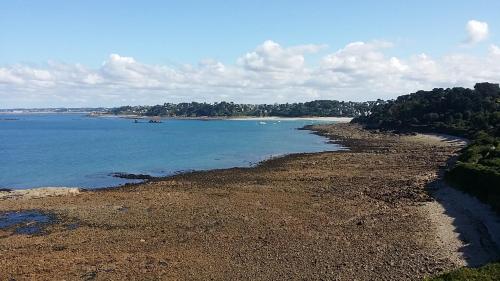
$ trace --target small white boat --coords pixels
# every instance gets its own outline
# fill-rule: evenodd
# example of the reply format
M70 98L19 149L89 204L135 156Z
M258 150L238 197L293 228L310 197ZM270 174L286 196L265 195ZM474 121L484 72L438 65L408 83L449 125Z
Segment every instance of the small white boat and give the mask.
M264 125L268 123L262 121L258 123L261 125Z

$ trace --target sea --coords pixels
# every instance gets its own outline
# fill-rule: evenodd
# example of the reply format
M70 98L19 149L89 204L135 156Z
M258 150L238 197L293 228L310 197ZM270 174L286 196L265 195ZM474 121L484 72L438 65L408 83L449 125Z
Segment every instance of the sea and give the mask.
M153 176L166 176L181 172L236 167L249 167L269 158L293 153L331 151L342 149L339 145L329 143L326 138L313 134L309 131L297 129L307 125L325 122L310 120L212 120L208 121L198 120L165 119L160 123L151 123L141 118L137 123L132 119L113 117L90 117L85 114L0 114L0 188L19 189L42 187L65 187L98 188L116 186L135 181L113 177L112 173L147 174Z

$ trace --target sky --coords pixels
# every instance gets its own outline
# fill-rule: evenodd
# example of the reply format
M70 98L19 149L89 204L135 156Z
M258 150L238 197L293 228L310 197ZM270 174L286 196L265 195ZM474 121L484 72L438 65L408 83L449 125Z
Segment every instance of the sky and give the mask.
M14 0L0 2L0 108L140 105L196 101L202 102L231 101L242 103L277 103L330 99L359 101L392 98L422 89L427 90L437 87L472 87L477 82L500 82L500 1L492 0L462 1L453 0L413 1L380 0L376 1L306 1L280 0L186 1L48 0L40 1Z

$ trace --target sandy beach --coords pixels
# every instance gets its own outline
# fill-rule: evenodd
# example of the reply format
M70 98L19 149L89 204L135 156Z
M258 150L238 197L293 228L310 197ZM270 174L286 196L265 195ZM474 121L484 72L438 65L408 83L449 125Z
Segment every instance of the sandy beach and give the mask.
M58 218L44 227L42 233L34 235L16 234L14 228L0 230L0 276L17 280L125 280L340 280L417 280L468 264L494 259L496 254L497 220L479 203L470 198L470 207L461 206L462 213L456 212L461 194L448 190L440 178L443 168L465 143L461 140L425 135L407 136L366 131L353 124L313 125L311 129L351 149L343 151L290 155L266 161L255 167L227 169L181 174L144 183L109 189L61 194L53 190L53 196L0 196L0 211L36 210ZM476 223L466 230L459 221L465 217ZM471 208L480 208L473 211L481 217L470 216ZM470 238L466 243L463 234Z
M347 117L294 117L243 117L241 118L228 118L228 120L245 120L266 121L286 121L303 120L318 121L333 122L342 123L346 123L350 122L353 118Z

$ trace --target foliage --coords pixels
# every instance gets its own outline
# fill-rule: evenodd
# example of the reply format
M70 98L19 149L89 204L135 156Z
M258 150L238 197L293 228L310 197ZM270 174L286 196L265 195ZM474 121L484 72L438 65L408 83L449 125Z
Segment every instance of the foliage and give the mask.
M474 140L461 154L456 164L446 175L446 179L455 186L473 195L492 206L500 214L500 138L493 137L483 132L481 132L476 135Z
M396 99L373 107L371 114L357 118L354 122L360 122L375 128L420 131L448 133L469 137L481 130L496 136L500 136L500 90L498 84L480 83L475 86L474 90L464 88L434 89L430 91L419 91L413 94L400 96Z
M150 116L191 117L226 117L249 116L268 116L291 117L314 116L325 116L348 117L362 116L368 114L373 106L384 102L380 100L367 102L350 102L322 100L301 103L271 104L273 105L263 104L256 105L250 104L237 104L229 102L212 103L214 104L193 102L174 104L170 103L166 103L162 105L148 106L126 106L110 109L110 114L132 114Z
M492 263L479 268L466 268L466 267L447 273L431 278L426 279L426 281L480 281L496 281L500 280L500 263Z

